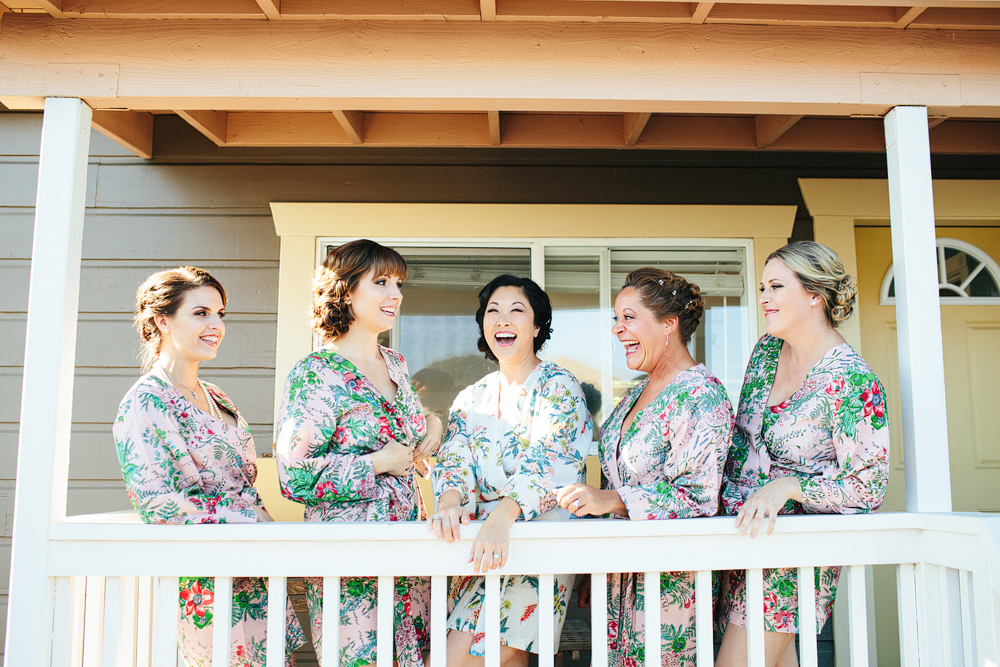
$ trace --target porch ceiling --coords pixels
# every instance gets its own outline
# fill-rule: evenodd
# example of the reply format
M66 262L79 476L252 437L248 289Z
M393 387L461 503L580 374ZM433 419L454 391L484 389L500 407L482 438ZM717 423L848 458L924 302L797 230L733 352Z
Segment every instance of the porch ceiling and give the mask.
M95 109L94 126L143 157L153 156L153 123L156 114L175 113L219 146L557 147L746 150L885 151L882 117L893 105L927 105L931 119L931 150L938 153L1000 153L1000 0L933 0L918 7L882 0L813 0L809 5L783 0L713 3L601 0L212 0L0 0L0 102L12 109L39 109L47 96L79 96Z

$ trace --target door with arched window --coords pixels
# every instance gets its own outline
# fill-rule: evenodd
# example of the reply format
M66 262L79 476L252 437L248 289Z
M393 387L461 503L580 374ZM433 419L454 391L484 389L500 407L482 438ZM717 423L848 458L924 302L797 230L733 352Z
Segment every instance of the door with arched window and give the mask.
M1000 367L1000 259L1000 227L937 227L937 266L943 337L947 406L942 406L942 416L947 414L953 502L955 511L1000 511L1000 379L995 370ZM857 227L856 236L862 320L862 342L864 355L876 369L887 369L885 382L892 414L899 415L898 372L895 312L895 291L889 230L884 227ZM904 509L902 447L898 446L890 453L893 462L887 509ZM898 419L891 423L894 443L902 443Z

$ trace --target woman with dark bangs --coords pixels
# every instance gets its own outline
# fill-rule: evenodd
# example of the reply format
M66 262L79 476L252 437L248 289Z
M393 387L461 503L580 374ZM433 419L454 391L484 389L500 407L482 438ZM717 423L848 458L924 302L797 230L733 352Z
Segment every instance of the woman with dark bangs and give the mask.
M276 450L282 495L305 506L305 521L410 521L422 518L413 477L414 465L421 466L438 449L443 428L439 417L425 416L401 355L378 344L378 334L392 329L402 300L400 288L407 272L406 262L396 251L369 240L356 240L332 250L313 278L312 326L324 341L323 347L300 360L287 376L279 418L279 432ZM355 667L376 662L377 592L374 578L344 577L341 583L340 654L326 664ZM430 586L428 578L400 577L394 581L395 655L400 667L416 667L423 664L421 652L428 639ZM322 579L308 578L307 597L316 655L322 665Z

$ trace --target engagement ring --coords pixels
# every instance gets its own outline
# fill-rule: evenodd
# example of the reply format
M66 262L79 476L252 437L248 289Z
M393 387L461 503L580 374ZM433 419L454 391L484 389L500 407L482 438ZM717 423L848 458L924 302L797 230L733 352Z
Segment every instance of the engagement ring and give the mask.
M500 553L494 553L493 555L493 559L500 559L502 558L502 554Z

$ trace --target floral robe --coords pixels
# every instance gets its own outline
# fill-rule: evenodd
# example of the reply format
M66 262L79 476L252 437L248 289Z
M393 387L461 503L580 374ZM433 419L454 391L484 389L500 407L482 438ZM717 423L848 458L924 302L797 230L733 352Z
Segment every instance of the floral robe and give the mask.
M792 475L798 478L804 502L789 501L780 513L868 513L882 504L889 473L888 453L889 441L884 390L870 367L846 342L827 351L810 371L801 385L785 402L769 407L767 402L775 377L782 340L766 334L760 339L750 359L742 389L730 455L726 465L723 504L725 514L735 514L753 491L773 480ZM794 633L798 631L796 570L792 569L764 569L765 628L769 631ZM745 572L733 571L725 588L721 609L723 621L746 626ZM817 633L821 630L833 606L840 567L816 568Z
M289 374L279 415L279 435L276 455L282 495L305 506L305 521L410 521L420 519L419 497L412 477L398 477L386 474L375 475L370 453L383 448L391 438L413 449L426 436L426 424L419 399L411 385L403 356L387 348L380 347L389 375L398 388L395 398L390 402L347 358L322 348L300 360ZM341 592L340 666L346 667L376 662L377 587L375 578L343 578ZM430 586L429 578L397 577L395 589L395 648L400 667L422 665L421 650L428 638ZM321 635L323 586L320 578L307 578L306 587L313 641L318 658L322 661Z
M584 479L584 464L591 445L593 428L581 386L569 372L550 362L542 362L528 375L513 411L498 415L500 372L493 373L462 391L453 404L445 442L440 450L432 473L435 497L455 488L463 497L463 508L472 520L484 520L504 496L517 501L522 511L520 520L569 518L572 514L557 507L553 490ZM504 578L501 590L501 643L514 648L537 653L538 621L532 618L538 605L538 576L513 576ZM484 656L484 615L480 614L485 594L484 577L453 577L450 598L452 608L447 627L474 635L470 655ZM555 638L556 649L565 617L566 603L576 575L556 575L554 584Z
M623 422L648 383L648 377L630 390L605 423L601 432L600 453L604 488L617 490L632 520L660 520L715 515L718 510L723 468L728 450L733 422L732 408L721 382L701 364L679 373L644 410L639 411L626 429ZM640 573L608 574L608 665L631 666L644 663L644 575ZM695 580L690 572L665 572L660 575L661 660L663 665L695 665Z
M234 428L198 409L177 390L152 373L141 377L123 398L113 428L116 449L130 499L144 522L161 524L256 523L255 508L264 508L254 485L257 473L254 443L245 420L225 394L215 386L205 383L218 405L236 417L237 424ZM262 667L265 663L267 592L263 578L238 577L233 579L231 667ZM214 578L184 577L180 579L178 648L189 667L211 665ZM306 641L290 604L287 608L286 664L295 665L291 653Z

